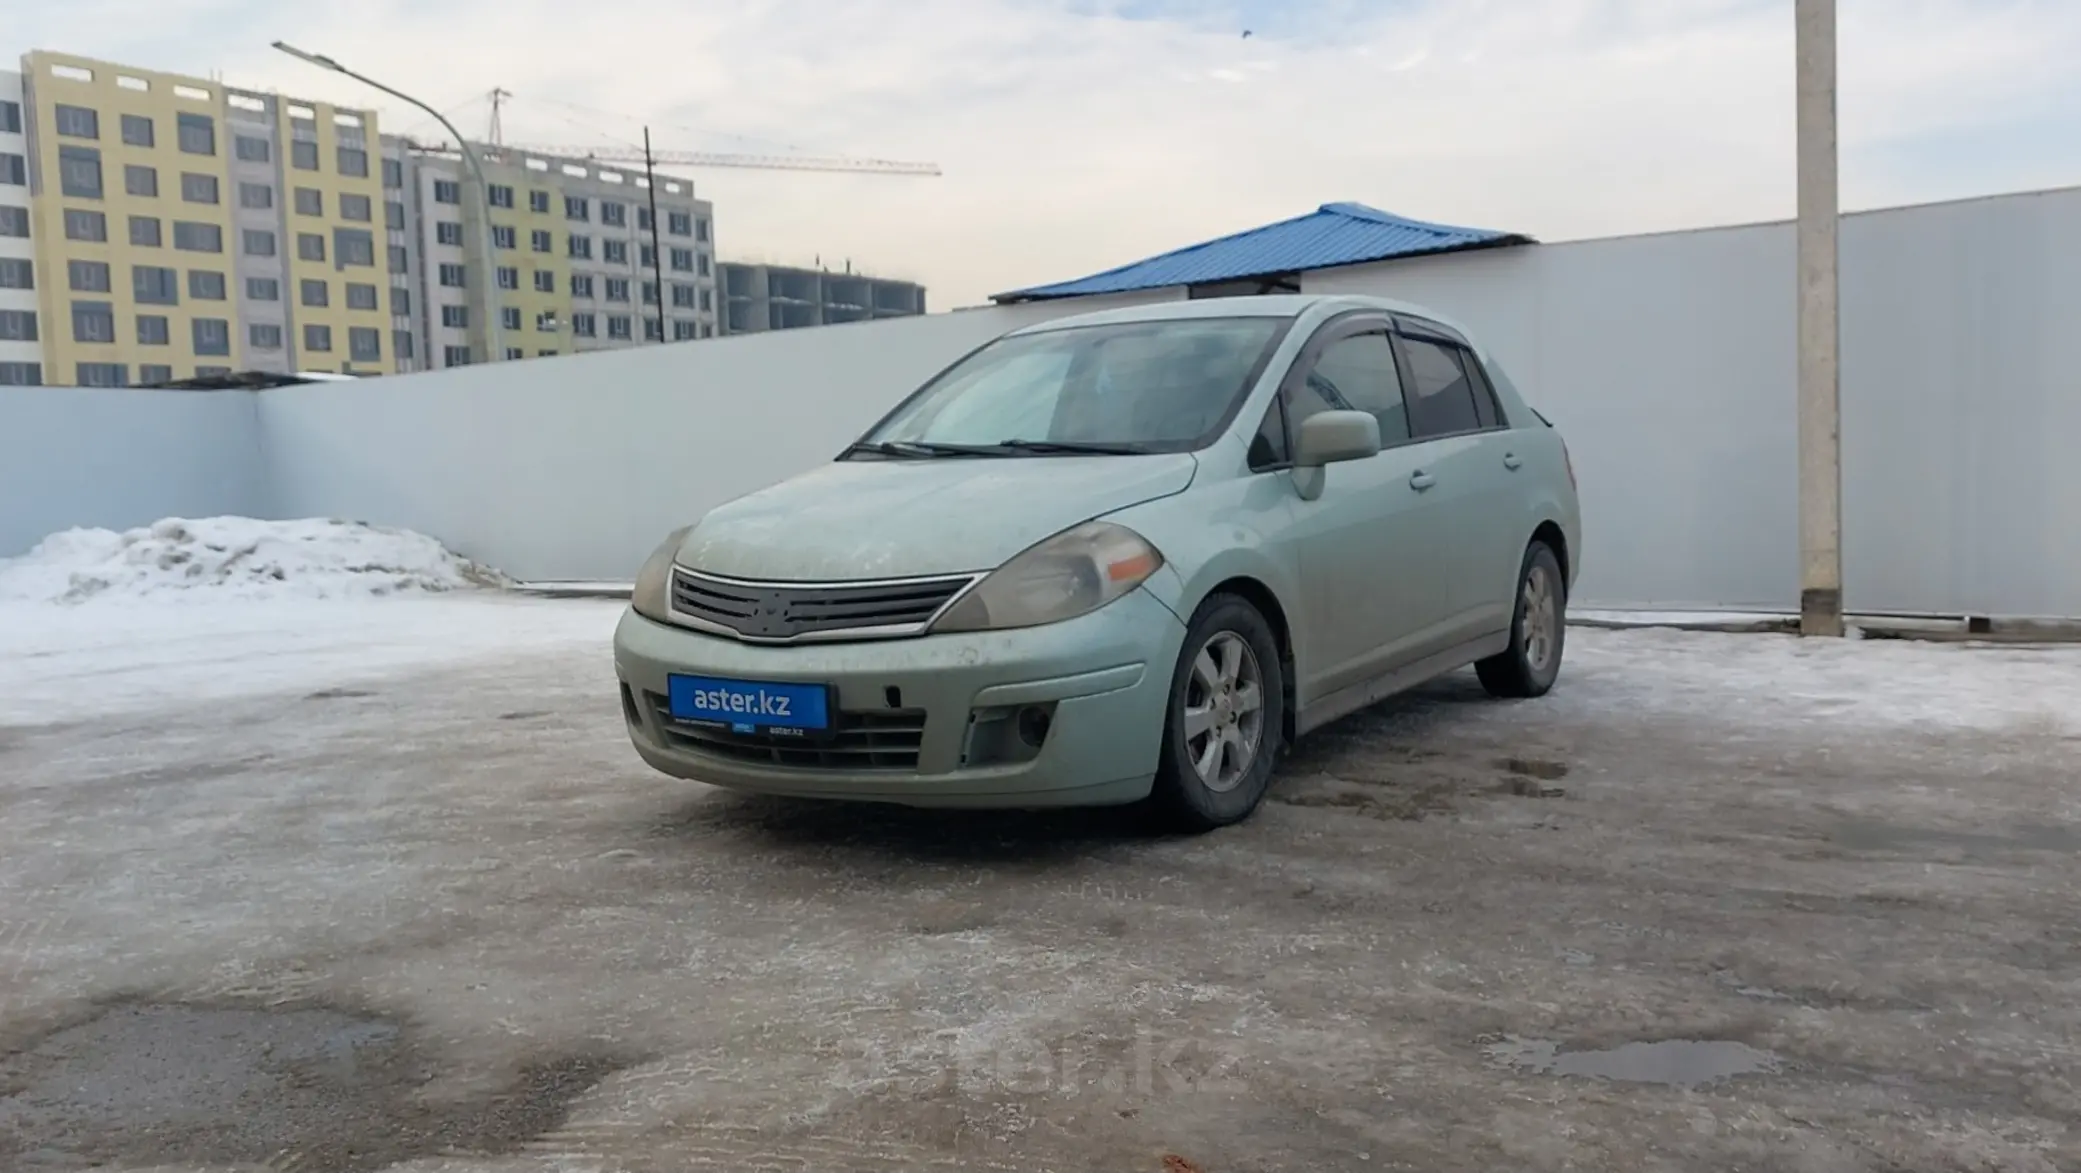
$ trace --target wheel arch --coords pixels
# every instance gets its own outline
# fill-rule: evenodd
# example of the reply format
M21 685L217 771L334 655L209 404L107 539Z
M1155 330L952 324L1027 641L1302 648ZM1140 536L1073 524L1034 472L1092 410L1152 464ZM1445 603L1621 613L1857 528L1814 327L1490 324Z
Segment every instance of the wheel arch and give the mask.
M1259 578L1246 574L1235 574L1220 580L1203 592L1194 606L1194 611L1216 595L1226 594L1242 598L1256 608L1270 626L1279 649L1282 687L1282 708L1281 739L1289 747L1296 738L1295 710L1297 697L1294 640L1286 609L1275 591Z
M1571 556L1565 532L1557 521L1548 519L1541 522L1534 530L1528 542L1542 542L1552 550L1559 565L1563 586L1571 588L1574 581Z

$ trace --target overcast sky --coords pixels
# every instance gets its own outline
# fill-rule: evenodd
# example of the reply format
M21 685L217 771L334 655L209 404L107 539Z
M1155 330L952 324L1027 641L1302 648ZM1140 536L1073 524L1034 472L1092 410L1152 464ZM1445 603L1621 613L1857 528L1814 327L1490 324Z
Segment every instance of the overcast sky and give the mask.
M511 89L508 141L615 145L636 140L647 120L660 147L757 152L782 148L939 162L938 179L697 171L697 189L713 200L724 257L856 267L926 281L934 308L973 303L998 290L1066 278L1347 199L1430 220L1531 233L1550 240L1787 217L1793 209L1792 0L300 0L0 0L0 53L44 47L378 108L386 130L439 136L425 117L266 48L277 37L329 55L444 109L473 136L485 133L491 87ZM2081 182L2081 0L1841 0L1843 196L1850 209Z

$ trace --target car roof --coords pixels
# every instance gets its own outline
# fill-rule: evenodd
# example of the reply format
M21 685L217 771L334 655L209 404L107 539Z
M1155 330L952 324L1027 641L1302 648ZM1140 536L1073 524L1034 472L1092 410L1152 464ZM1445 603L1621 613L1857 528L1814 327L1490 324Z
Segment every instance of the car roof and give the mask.
M1307 314L1319 318L1354 309L1372 309L1424 318L1451 328L1465 336L1466 332L1456 321L1417 304L1367 295L1349 294L1271 294L1152 302L1062 317L1010 331L1006 336L1019 336L1089 326L1158 321L1245 317L1297 318Z

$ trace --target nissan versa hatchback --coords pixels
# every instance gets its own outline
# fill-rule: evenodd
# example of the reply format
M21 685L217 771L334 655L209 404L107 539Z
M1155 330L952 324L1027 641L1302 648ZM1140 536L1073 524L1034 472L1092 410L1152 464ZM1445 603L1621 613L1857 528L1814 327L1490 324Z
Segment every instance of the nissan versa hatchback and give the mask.
M1243 819L1261 802L1283 749L1311 729L1427 679L1471 664L1494 696L1537 697L1551 688L1562 663L1565 603L1581 560L1574 474L1562 439L1468 334L1422 308L1365 297L1274 296L1193 300L1082 315L1014 331L966 355L918 389L829 464L720 506L668 538L642 568L613 643L623 711L637 753L667 774L752 792L926 805L1032 807L1150 801L1183 825L1206 829Z

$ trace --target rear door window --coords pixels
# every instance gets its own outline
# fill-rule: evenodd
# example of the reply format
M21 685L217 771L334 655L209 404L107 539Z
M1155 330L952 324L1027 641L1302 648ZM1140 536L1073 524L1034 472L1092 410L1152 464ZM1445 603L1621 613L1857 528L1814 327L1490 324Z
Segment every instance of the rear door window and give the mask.
M1401 336L1397 338L1409 369L1409 433L1420 439L1478 430L1484 426L1476 401L1474 386L1461 362L1459 348L1424 339Z

